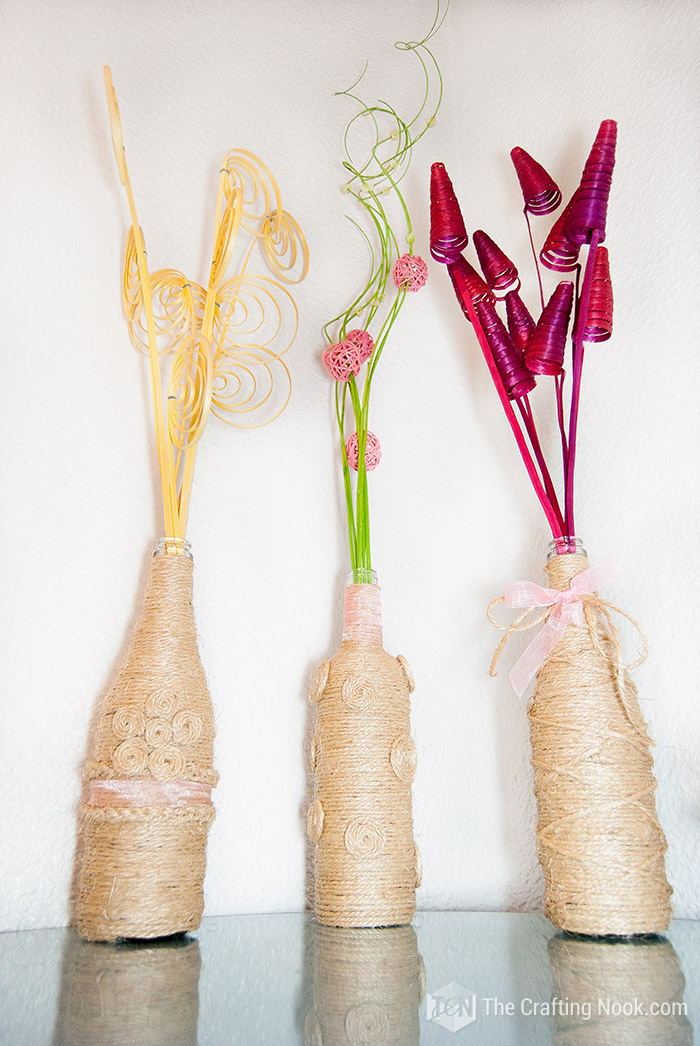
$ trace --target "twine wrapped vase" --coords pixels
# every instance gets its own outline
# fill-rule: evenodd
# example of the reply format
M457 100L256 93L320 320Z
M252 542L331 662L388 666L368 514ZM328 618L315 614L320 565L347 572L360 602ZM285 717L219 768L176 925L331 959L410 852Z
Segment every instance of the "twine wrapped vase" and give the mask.
M420 881L420 860L413 838L411 788L416 766L416 749L410 735L410 694L415 686L406 659L391 657L382 647L381 602L376 577L370 570L368 581L358 581L351 572L345 592L342 644L335 657L318 665L309 696L316 705L316 726L311 750L315 797L307 816L308 835L315 844L315 912L320 923L343 927L378 927L410 923L415 910L415 891Z
M425 973L413 926L381 928L345 929L314 924L311 928L313 936L313 1008L307 1015L305 1023L305 1046L351 1046L374 1043L384 1046L418 1046L420 1035L419 1006L425 992Z
M583 599L584 626L568 625L561 639L538 672L536 688L529 710L538 817L537 848L545 879L547 917L559 928L577 934L622 936L659 933L669 926L671 889L665 876L664 857L667 844L656 813L651 742L640 709L635 685L620 662L619 641L604 603L594 594ZM546 565L550 588L565 591L574 577L588 568L588 557L580 548L575 552L551 555Z
M109 941L121 938L154 938L194 930L201 923L207 832L215 814L210 794L219 777L213 767L214 719L212 705L199 655L192 606L193 565L188 544L178 538L161 541L153 558L141 617L134 632L129 653L101 707L94 742L94 751L84 770L90 792L81 809L78 893L76 911L78 932L87 940Z

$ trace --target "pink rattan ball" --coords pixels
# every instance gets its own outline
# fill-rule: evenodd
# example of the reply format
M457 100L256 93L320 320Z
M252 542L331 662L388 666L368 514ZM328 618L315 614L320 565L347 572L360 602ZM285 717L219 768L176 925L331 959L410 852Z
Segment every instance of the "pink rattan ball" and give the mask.
M357 345L347 340L342 342L333 344L324 351L322 358L323 365L330 375L336 380L344 382L349 381L351 375L357 375L362 365L363 359L361 352Z
M408 291L415 292L419 290L425 285L428 274L427 263L417 255L404 254L396 261L393 272L393 277L396 287L400 288L405 285Z
M374 342L372 337L366 330L360 329L354 329L346 334L346 341L350 342L356 346L360 352L362 363L366 362L371 356L374 349Z
M371 471L375 469L381 460L381 448L379 438L369 430L367 433L365 451L365 466L367 471ZM346 445L346 452L349 465L356 471L358 470L359 460L359 443L357 431L348 437Z

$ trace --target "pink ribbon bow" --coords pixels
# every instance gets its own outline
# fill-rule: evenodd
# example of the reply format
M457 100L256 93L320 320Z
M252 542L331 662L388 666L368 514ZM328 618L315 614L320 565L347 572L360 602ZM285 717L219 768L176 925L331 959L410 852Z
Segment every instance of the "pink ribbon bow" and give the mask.
M504 596L504 604L510 608L553 607L544 626L528 646L511 671L509 677L517 696L522 697L531 681L562 638L568 624L584 626L583 597L594 593L598 588L620 576L620 569L612 559L608 558L597 566L580 573L572 579L569 589L562 591L542 587L530 581L519 581L507 586Z

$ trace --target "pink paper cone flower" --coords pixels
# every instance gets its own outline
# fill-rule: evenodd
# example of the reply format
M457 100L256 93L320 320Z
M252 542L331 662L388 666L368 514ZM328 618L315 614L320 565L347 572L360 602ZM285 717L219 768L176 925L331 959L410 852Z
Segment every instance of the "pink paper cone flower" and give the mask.
M523 149L515 146L511 151L511 157L522 189L526 210L532 215L545 215L556 210L560 203L562 198L560 190L546 170Z
M605 239L605 232L608 202L614 165L617 133L617 123L613 120L605 120L601 124L584 169L574 204L566 228L566 236L572 243L580 245L590 242L593 231L598 231L600 243Z
M348 340L333 344L324 351L322 358L323 365L328 372L336 381L349 382L351 375L358 375L363 362L360 349L352 342Z
M366 435L365 456L365 465L366 471L372 471L377 467L381 459L381 448L379 439L375 434L368 430ZM353 432L348 438L346 445L346 453L350 467L357 471L359 464L359 440L357 432Z
M604 341L610 338L612 331L613 307L613 295L610 277L609 260L607 248L602 246L597 249L594 263L589 304L585 327L583 333L583 340L587 342L595 342Z
M345 340L355 345L358 349L360 353L362 363L366 362L371 356L374 350L374 342L372 337L366 330L360 329L354 329L347 333Z
M507 326L512 339L519 352L524 353L530 337L536 326L535 322L517 291L510 291L505 297L507 313Z
M466 259L460 256L453 263L448 264L448 272L451 278L455 292L466 318L471 322L464 300L468 297L474 305L484 300L491 304L495 304L495 299L487 284Z
M566 272L574 270L578 263L580 247L572 243L567 237L566 230L568 222L578 191L577 189L566 207L552 227L540 252L540 259L543 265L552 271Z
M457 259L468 244L468 237L459 205L450 179L442 163L433 163L431 170L430 197L430 251L433 258L441 263L450 263Z
M493 305L486 301L481 301L475 306L480 322L489 345L509 399L518 399L533 390L537 381L525 365L522 355L516 347Z
M568 327L573 302L574 284L569 281L563 281L558 284L545 307L529 340L525 352L525 360L528 367L534 373L545 375L558 375L562 373Z
M426 262L417 255L405 254L397 259L393 272L393 279L397 288L404 286L411 292L416 292L424 286L427 280L428 270Z
M473 235L473 242L479 259L479 263L487 283L497 297L503 297L508 290L517 290L520 286L520 282L517 268L491 238L481 230L476 230Z

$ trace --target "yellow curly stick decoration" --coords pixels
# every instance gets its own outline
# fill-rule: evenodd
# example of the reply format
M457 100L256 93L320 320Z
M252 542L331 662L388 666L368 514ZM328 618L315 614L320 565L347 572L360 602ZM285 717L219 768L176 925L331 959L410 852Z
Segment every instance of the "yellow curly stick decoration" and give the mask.
M132 221L126 244L123 280L123 297L130 338L137 351L149 356L166 535L184 539L198 444L211 412L230 425L246 428L269 423L283 411L291 395L291 376L281 357L292 345L298 330L298 313L293 298L279 280L292 285L304 279L308 270L308 246L297 221L282 209L280 190L269 168L252 153L234 148L225 156L219 176L212 261L206 289L173 268L149 273L142 230L139 225L125 157L119 111L109 68L104 69L113 145L120 179L126 187ZM261 421L242 421L271 404L277 375L283 375L286 387L281 407ZM276 279L246 273L255 243L259 244ZM238 264L238 275L224 281L243 229L251 239ZM170 361L165 402L161 369L168 357ZM292 336L285 338L282 330L288 322ZM179 554L182 542L172 547Z

